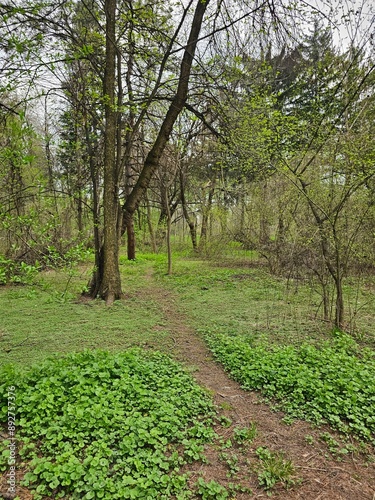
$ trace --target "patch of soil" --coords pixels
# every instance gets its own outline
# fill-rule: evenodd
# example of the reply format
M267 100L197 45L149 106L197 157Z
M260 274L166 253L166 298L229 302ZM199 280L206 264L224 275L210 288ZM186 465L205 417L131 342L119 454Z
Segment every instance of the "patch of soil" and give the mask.
M220 418L229 419L231 423L229 427L218 424L215 429L220 438L218 442L205 448L206 463L192 464L184 469L192 474L192 485L200 476L207 482L213 479L227 488L238 489L233 498L239 499L254 498L268 498L267 491L257 482L260 463L255 452L258 447L266 447L272 451L281 453L294 464L296 484L288 489L280 482L272 488L272 497L289 500L375 500L375 471L374 464L368 461L369 455L357 452L342 456L338 453L332 454L329 450L327 443L322 440L322 433L329 432L337 443L342 443L342 437L327 427L316 427L304 421L296 421L290 425L283 422L284 413L277 411L272 411L269 405L264 403L259 393L242 389L213 358L204 342L189 324L186 315L180 310L176 296L171 292L161 288L154 282L150 272L149 277L150 286L147 292L150 299L158 302L173 339L172 355L190 370L197 382L212 393ZM248 427L252 423L256 423L257 437L251 442L240 446L233 438L233 432L236 427ZM231 448L225 448L222 443L230 439L232 443ZM374 458L374 450L370 445L368 450ZM240 492L241 486L252 491Z

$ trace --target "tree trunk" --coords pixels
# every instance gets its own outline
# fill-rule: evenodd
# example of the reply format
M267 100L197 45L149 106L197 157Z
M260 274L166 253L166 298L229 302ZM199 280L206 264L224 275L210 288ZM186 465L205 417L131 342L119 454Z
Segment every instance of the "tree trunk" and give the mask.
M102 245L100 234L100 210L99 185L98 152L98 146L96 142L95 147L92 142L88 120L86 107L84 107L84 114L83 112L86 143L86 145L89 161L91 182L92 184L92 192L93 206L92 210L93 222L94 244L95 258L95 266L94 271L88 286L88 295L93 298L97 297L99 290L99 286L101 282L103 274L103 255L101 251ZM96 121L94 121L93 128L96 128Z
M132 175L131 154L133 146L134 136L134 131L135 115L133 106L130 106L125 137L125 150L124 154L125 170L125 194L128 198L132 188ZM133 24L131 21L128 33L128 40L129 50L126 75L126 84L130 102L134 101L133 86L134 54ZM136 243L134 225L134 219L132 215L126 223L127 243L127 256L128 260L135 260L136 256ZM121 74L119 74L119 82L121 82Z
M147 189L145 192L145 200L147 212L147 222L149 230L151 242L151 246L153 253L156 253L157 249L155 235L152 223L152 217L150 203L147 194Z
M335 319L335 326L340 329L343 328L344 318L344 301L343 296L342 281L339 277L335 282L336 292L336 298Z
M121 283L118 258L119 250L118 219L118 171L116 161L116 148L117 114L115 107L116 52L115 41L115 24L116 0L105 0L106 22L106 62L104 78L105 113L104 156L104 181L103 204L104 223L103 260L103 277L99 289L99 295L105 300L107 305L111 305L113 301L121 297Z
M169 205L168 196L168 187L166 184L164 191L165 198L167 210L167 222L166 233L167 251L168 263L167 274L170 275L172 274L172 260L171 239L171 213Z
M127 256L128 260L135 260L136 256L135 252L136 246L135 234L134 225L134 221L133 217L131 217L128 222L126 227L127 239Z
M187 206L185 195L185 188L184 175L182 170L180 170L180 191L181 203L184 217L188 225L192 242L193 249L196 254L198 252L197 235L195 223L190 216Z
M335 243L335 264L333 264L331 258L329 250L329 241L323 223L320 218L316 215L317 226L318 224L321 244L322 253L325 265L333 280L335 285L336 296L335 315L334 325L340 329L343 327L344 315L344 305L342 283L341 260L336 240Z
M169 200L165 198L164 192L164 188L162 185L161 190L161 210L158 221L155 235L156 245L157 248L160 249L166 237L167 233L168 209Z
M270 224L267 213L268 201L268 195L267 191L268 187L266 182L262 189L262 202L263 208L260 215L260 229L259 236L261 245L265 245L269 244L270 240Z
M80 187L78 191L77 202L77 220L78 230L81 234L83 230L83 203L82 190Z
M202 219L201 230L199 245L199 251L203 250L206 244L207 238L208 223L209 215L211 210L213 197L215 188L215 183L213 180L209 190L207 202L204 206L203 209Z
M137 208L159 164L160 159L171 134L174 124L185 104L187 96L190 73L203 20L203 18L209 4L210 0L202 1L198 0L194 14L188 41L186 46L181 64L177 91L173 99L154 143L146 158L143 168L135 185L123 206L124 217L123 218L123 231L126 228L128 221Z

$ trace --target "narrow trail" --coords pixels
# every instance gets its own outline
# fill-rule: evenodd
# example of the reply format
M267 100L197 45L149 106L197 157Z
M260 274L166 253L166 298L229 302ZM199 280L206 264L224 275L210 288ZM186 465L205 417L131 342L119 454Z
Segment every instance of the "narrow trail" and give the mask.
M147 273L148 289L142 291L143 297L146 292L149 299L155 301L159 306L171 335L173 343L171 355L187 367L199 384L211 392L221 415L231 420L232 424L228 429L219 424L215 430L224 441L233 437L233 427L248 427L251 422L257 423L257 436L247 449L245 453L235 446L225 452L235 454L237 472L228 479L228 462L223 461L223 451L216 446L208 446L205 453L209 463L191 466L187 469L193 474L192 481L201 476L207 481L214 479L227 488L229 483L239 484L251 488L252 493L237 493L236 499L257 498L268 498L267 492L258 485L257 474L252 468L252 464L256 462L255 450L262 445L273 451L284 453L287 459L291 459L296 469L296 475L302 482L287 490L281 485L277 485L273 488L271 497L288 500L375 500L375 464L366 464L364 455L347 455L341 462L331 456L326 445L318 438L323 431L331 431L327 428L316 428L304 421L296 421L291 426L282 422L283 413L271 411L270 407L262 402L259 393L242 390L238 383L230 379L228 375L214 359L202 339L189 324L189 319L181 308L177 297L173 292L161 287L156 281L150 269ZM307 443L306 436L311 436L314 444Z

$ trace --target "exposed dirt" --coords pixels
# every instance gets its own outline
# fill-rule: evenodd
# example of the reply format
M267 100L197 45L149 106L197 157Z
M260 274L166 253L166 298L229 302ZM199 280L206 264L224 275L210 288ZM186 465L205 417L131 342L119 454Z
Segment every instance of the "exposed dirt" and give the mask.
M215 430L224 441L231 439L233 445L227 449L218 443L207 447L205 452L208 462L187 467L192 474L192 483L200 476L209 482L212 478L227 488L231 484L238 488L243 487L250 488L251 492L237 492L235 498L239 499L252 498L268 498L267 491L258 484L256 464L261 464L254 451L259 447L267 447L272 451L282 453L294 463L296 484L288 489L281 483L276 484L272 490L272 498L310 500L375 500L375 467L368 459L368 455L355 453L340 457L330 452L327 445L321 438L322 432L329 432L336 441L341 441L341 437L325 427L317 428L303 421L298 421L288 425L282 421L285 414L271 410L258 393L244 390L233 380L213 358L203 341L189 324L188 319L178 306L178 300L173 293L158 286L154 281L150 272L148 277L150 285L147 293L150 299L159 303L173 340L172 353L176 359L186 365L199 384L206 388L212 393L220 415L230 419L232 423L229 428L219 424ZM248 427L252 422L256 424L258 433L254 441L245 446L239 446L233 439L233 431L235 427Z

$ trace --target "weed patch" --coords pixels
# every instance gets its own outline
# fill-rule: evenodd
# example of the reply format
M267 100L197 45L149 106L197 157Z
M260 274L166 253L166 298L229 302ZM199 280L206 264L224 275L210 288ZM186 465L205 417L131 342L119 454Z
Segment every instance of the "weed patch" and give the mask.
M224 500L228 498L229 494L227 490L217 482L214 480L207 482L202 478L199 478L197 482L197 493L202 500Z
M270 451L267 447L259 447L256 451L256 453L261 463L257 466L258 478L259 484L267 490L271 489L279 482L283 484L286 487L292 486L296 482L295 475L295 469L293 464L291 461L284 458L283 454Z
M375 361L373 352L369 350L361 350L361 359L356 353L354 341L344 334L340 334L335 341L325 343L319 348L309 345L303 345L299 347L287 346L252 345L248 338L206 335L208 343L215 355L232 375L244 388L259 390L269 397L275 397L283 401L282 408L293 418L304 418L319 424L326 422L335 428L345 433L352 433L366 440L373 440L375 431Z
M24 477L24 485L35 491L36 499L45 496L49 498L92 499L169 498L186 490L187 477L178 473L182 464L202 458L203 443L213 439L212 419L214 412L210 398L179 365L160 353L146 353L137 348L113 355L103 351L86 351L47 361L22 373L9 365L0 375L0 421L5 423L7 415L7 388L14 385L17 399L17 414L16 431L20 444L19 454L29 470ZM3 451L0 462L0 469L5 470L7 462L7 452ZM3 450L10 442L3 440Z

